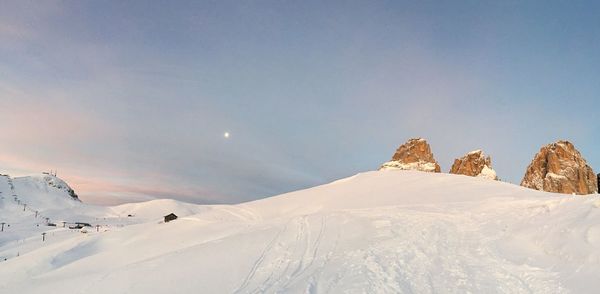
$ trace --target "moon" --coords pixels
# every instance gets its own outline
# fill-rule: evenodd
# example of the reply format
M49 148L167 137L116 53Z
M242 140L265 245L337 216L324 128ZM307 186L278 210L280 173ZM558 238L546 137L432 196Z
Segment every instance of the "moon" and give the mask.
M229 132L225 132L223 135L225 139L226 137L226 139L230 137L230 133Z

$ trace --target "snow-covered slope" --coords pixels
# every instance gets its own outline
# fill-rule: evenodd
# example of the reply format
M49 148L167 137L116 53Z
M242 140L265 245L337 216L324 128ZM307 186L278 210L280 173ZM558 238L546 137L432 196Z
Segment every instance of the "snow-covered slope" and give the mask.
M63 209L67 207L75 207L81 204L73 190L62 180L54 176L45 174L41 174L39 175L7 179L12 182L14 188L12 193L17 195L20 202L25 203L31 207L39 207L42 209Z
M83 205L77 198L70 196L74 194L68 185L58 178L48 175L42 174L33 176L13 178L6 176L0 176L0 221L13 225L21 223L21 219L26 223L30 222L24 220L35 219L39 223L51 215L58 216L62 210L68 215L77 213L77 208ZM23 233L27 234L27 230L16 230L14 226L12 230L6 230L15 233ZM7 234L0 235L0 242L5 239Z
M9 256L8 260L0 263L0 293L322 293L562 293L594 293L600 286L600 205L599 196L581 197L544 193L509 184L478 178L410 171L392 170L364 173L325 185L257 201L235 205L198 206L169 201L155 201L101 209L79 208L94 214L93 224L101 225L100 230L90 230L84 234L57 227L48 232L46 241L42 242L38 232L25 239L0 244L0 256ZM160 222L164 207L169 211L179 209L180 219L167 223Z

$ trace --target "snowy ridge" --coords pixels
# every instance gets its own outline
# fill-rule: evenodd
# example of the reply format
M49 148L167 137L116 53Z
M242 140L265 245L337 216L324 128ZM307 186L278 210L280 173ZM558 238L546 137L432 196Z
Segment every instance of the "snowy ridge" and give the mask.
M385 172L368 172L321 186L243 204L201 206L164 201L130 204L90 212L104 224L98 232L76 233L60 228L49 231L48 239L42 244L38 232L20 242L0 243L0 256L10 256L18 249L23 253L0 263L0 293L57 293L61 292L98 293L196 293L200 290L209 293L464 293L593 293L600 285L600 202L599 196L576 197L540 192L509 184L472 177L398 170ZM159 221L162 206L180 210L181 218L166 224ZM137 212L138 216L119 219L112 215Z
M56 188L60 190L65 190L69 195L69 196L75 200L79 200L73 189L64 181L54 175L47 174L43 174L40 176L31 176L30 178L34 180L40 181L44 181L48 186Z
M476 150L470 151L468 154L468 155L481 154L484 152L480 149L478 149Z
M379 170L395 170L393 169L402 170L415 170L427 172L436 172L436 164L431 162L421 161L410 163L403 163L399 161L389 161L382 164Z
M178 201L170 199L159 199L144 202L124 204L111 207L108 209L112 212L113 216L127 216L129 215L137 217L152 218L159 218L170 213L175 213L179 216L186 216L196 214L206 210L208 208L197 205Z

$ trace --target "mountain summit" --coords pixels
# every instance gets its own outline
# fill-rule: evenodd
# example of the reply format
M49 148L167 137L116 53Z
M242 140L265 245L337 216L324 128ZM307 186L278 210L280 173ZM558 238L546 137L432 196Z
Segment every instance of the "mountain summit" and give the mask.
M497 178L496 172L492 169L491 158L490 156L486 156L482 150L476 150L468 153L462 157L455 160L451 168L450 173L453 174L458 174L476 177L481 177L496 180Z
M583 157L573 144L567 141L559 141L542 147L528 167L525 175L521 183L521 186L543 191L559 193L584 195L598 192L598 185L596 175Z
M383 164L380 168L380 170L394 169L409 170L414 170L439 173L441 170L439 165L435 159L429 145L425 139L419 138L414 138L409 140L398 148L390 161Z

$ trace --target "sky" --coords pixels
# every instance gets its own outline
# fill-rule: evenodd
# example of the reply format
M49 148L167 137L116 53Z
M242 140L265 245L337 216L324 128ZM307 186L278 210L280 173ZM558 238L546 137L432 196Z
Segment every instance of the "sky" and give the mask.
M478 148L491 155L494 168L501 179L518 184L539 147L563 138L572 141L596 172L600 172L600 17L599 1L131 1L0 1L0 171L15 176L54 170L71 185L86 203L111 204L167 197L196 203L238 203L310 187L377 168L391 157L398 146L412 137L426 137L443 171L448 171L454 159Z

